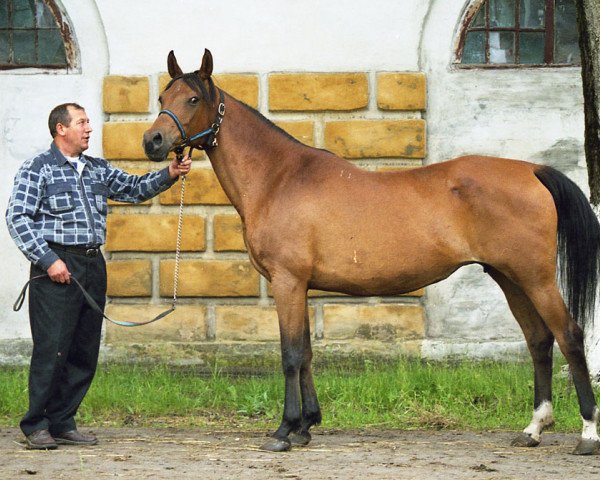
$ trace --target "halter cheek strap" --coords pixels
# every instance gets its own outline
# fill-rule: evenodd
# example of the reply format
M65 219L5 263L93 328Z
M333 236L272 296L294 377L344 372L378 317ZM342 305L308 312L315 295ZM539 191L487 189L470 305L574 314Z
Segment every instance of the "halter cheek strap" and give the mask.
M164 109L159 112L159 115L164 114L168 115L173 120L179 131L182 141L177 148L182 149L187 146L194 148L203 150L207 148L212 148L218 146L217 137L225 112L224 96L222 91L220 91L220 96L219 103L215 120L211 126L205 130L188 137L182 124L175 113L168 109ZM207 137L207 141L203 145L193 146L190 144L204 137Z

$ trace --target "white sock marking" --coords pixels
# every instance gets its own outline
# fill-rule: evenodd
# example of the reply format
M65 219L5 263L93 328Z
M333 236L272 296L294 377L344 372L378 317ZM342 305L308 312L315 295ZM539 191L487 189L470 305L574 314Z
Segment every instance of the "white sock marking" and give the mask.
M544 401L534 412L530 424L524 429L524 433L530 435L535 440L539 442L543 429L547 426L552 424L554 420L553 417L553 409L550 401Z
M596 406L593 415L592 420L586 420L582 418L583 424L582 435L582 439L596 441L600 441L597 431L597 426L600 419L600 411Z

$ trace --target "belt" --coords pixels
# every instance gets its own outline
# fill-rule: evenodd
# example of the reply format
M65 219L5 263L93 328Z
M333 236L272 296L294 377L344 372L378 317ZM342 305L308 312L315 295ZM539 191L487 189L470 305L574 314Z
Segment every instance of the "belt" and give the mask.
M52 242L47 242L51 249L55 250L59 250L71 253L88 257L97 257L101 252L99 246L93 247L82 246L70 245L65 245L59 244Z

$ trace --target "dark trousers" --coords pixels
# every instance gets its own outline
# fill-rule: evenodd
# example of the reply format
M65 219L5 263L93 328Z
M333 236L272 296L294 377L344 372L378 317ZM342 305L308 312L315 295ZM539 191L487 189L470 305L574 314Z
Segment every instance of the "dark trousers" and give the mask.
M101 338L102 316L90 308L75 283L65 284L56 283L45 277L31 282L29 293L29 310L33 347L29 377L29 409L20 424L23 434L28 435L37 430L48 429L53 436L76 429L74 417L92 382L96 369ZM106 266L103 256L91 257L58 250L56 252L66 264L72 276L76 277L101 308L105 306L106 284ZM47 273L33 265L30 273L31 277Z

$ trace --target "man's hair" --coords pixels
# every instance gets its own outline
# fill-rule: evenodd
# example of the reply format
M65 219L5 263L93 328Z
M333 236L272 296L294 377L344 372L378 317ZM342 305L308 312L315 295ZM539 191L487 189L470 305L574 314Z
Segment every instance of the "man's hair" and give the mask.
M71 116L68 110L68 107L78 110L83 110L85 109L76 103L64 103L53 108L49 115L48 124L51 135L53 139L57 134L56 125L59 123L68 126L71 121Z

